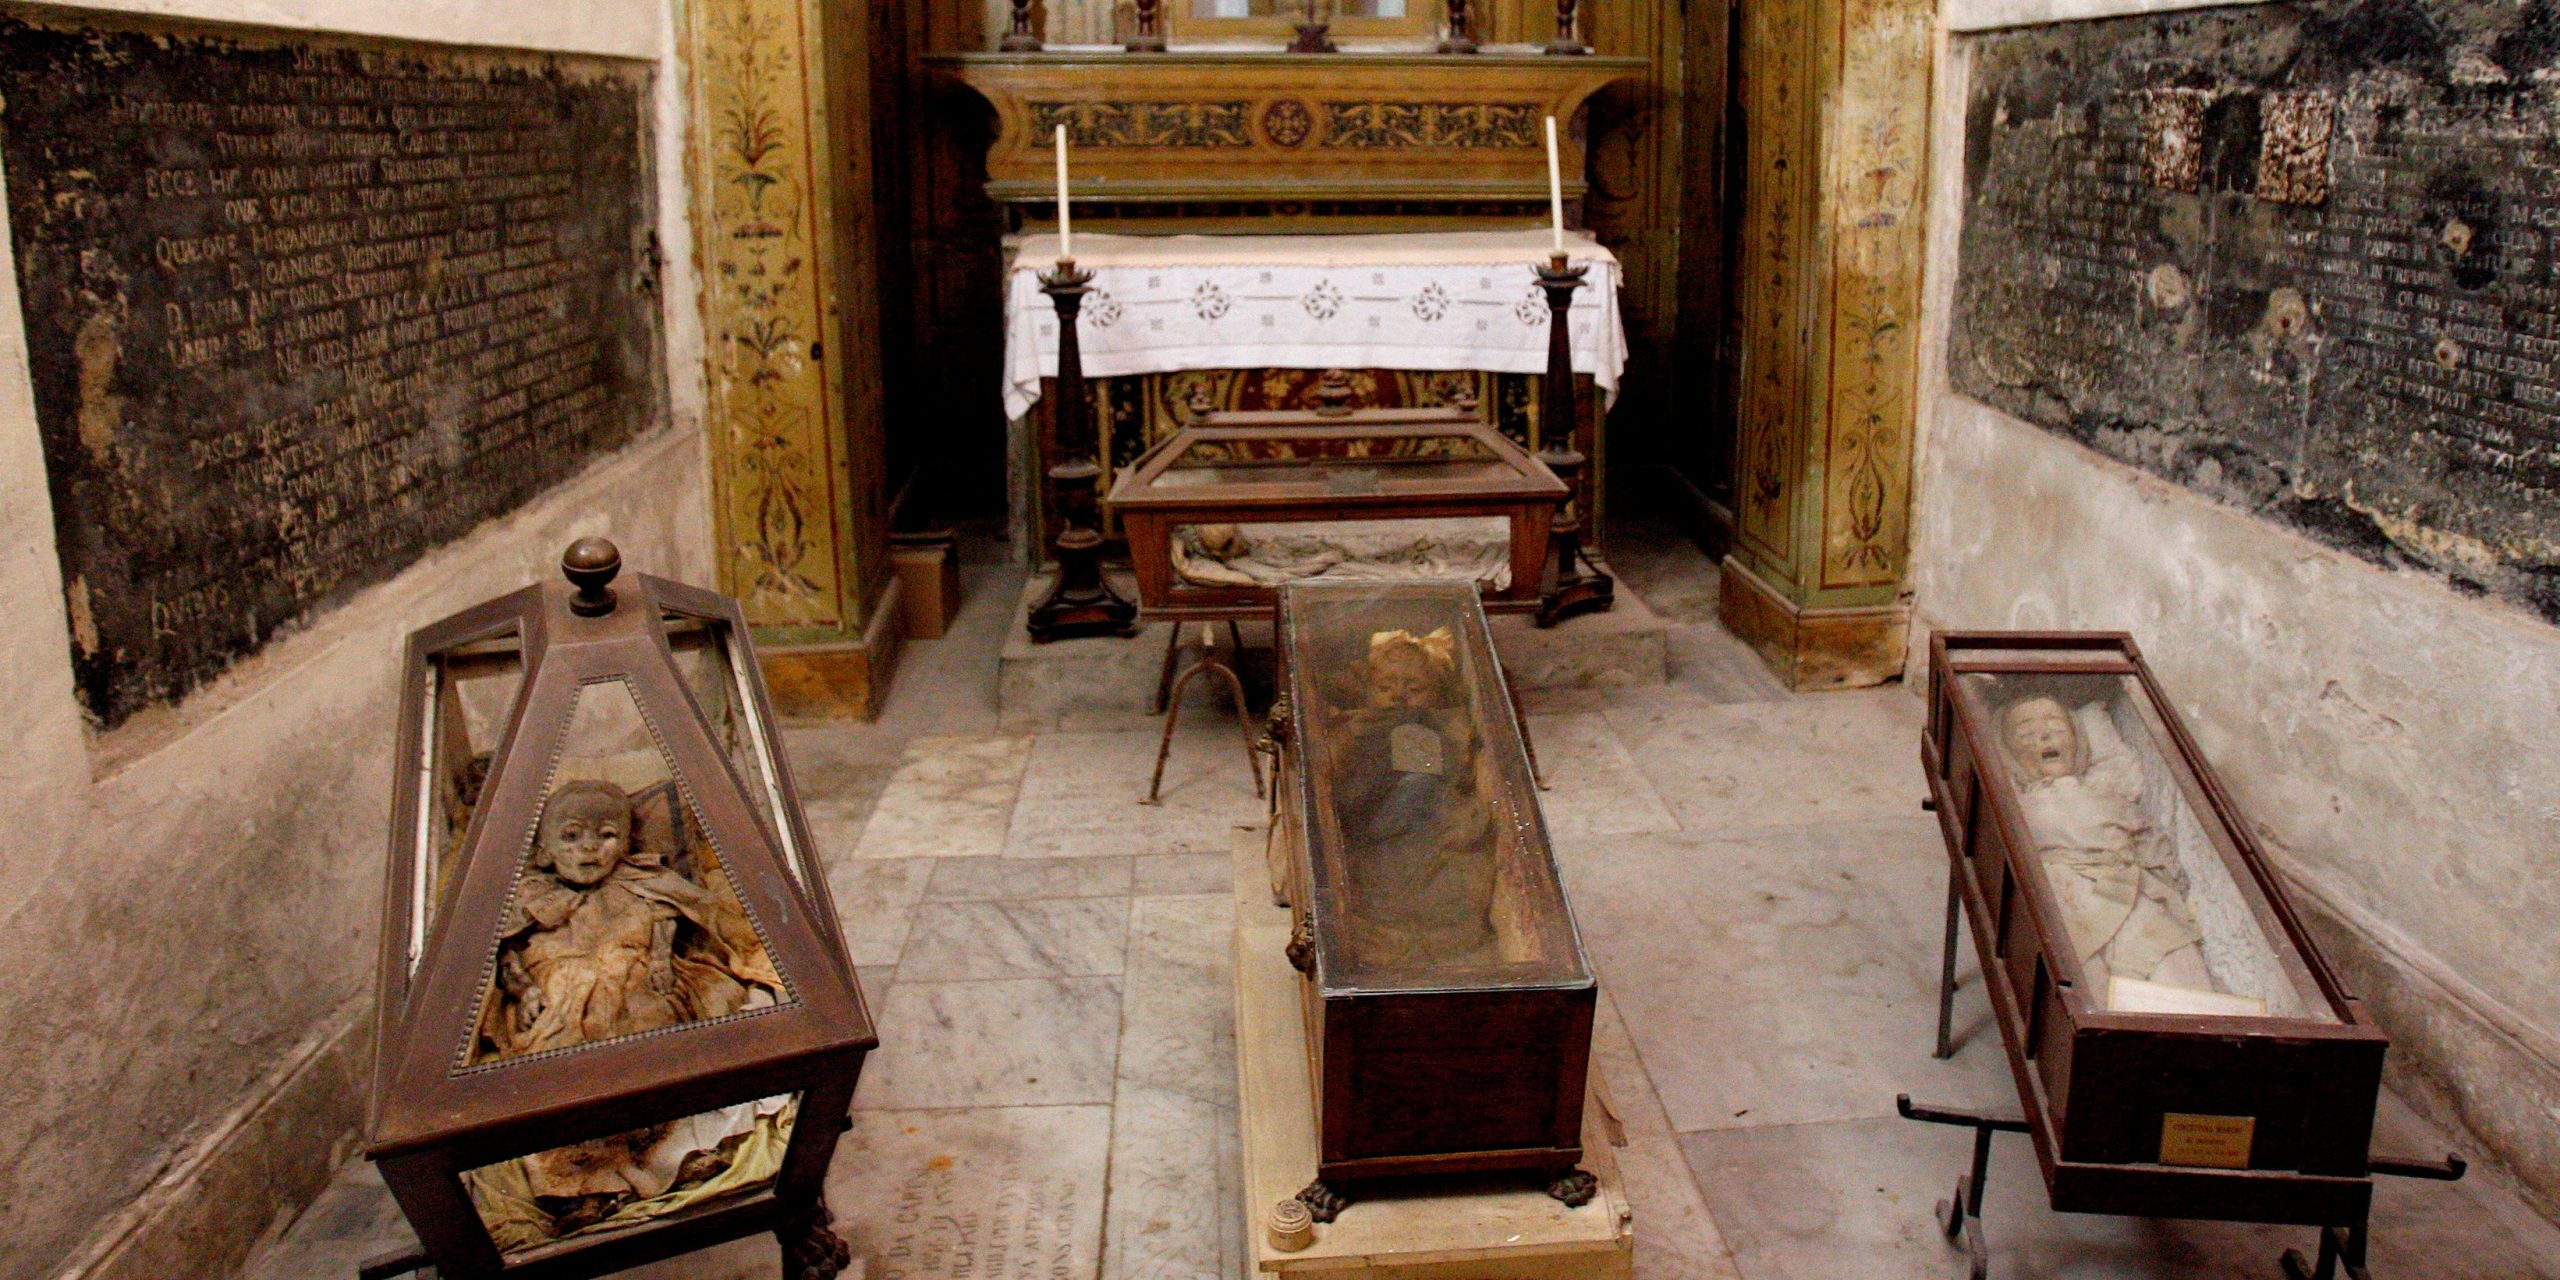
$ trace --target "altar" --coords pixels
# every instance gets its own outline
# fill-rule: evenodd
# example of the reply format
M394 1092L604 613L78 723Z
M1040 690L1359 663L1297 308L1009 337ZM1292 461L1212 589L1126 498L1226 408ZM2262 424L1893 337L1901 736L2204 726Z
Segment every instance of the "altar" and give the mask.
M1551 231L1522 229L1387 234L1146 236L1081 233L1072 238L1076 265L1095 275L1081 309L1078 341L1095 411L1094 457L1105 486L1144 451L1206 412L1312 407L1328 394L1348 408L1462 407L1532 452L1554 437L1541 412L1538 383L1547 363L1549 307L1534 274L1555 252ZM1033 546L1046 541L1036 479L1057 458L1045 398L1057 368L1058 320L1038 281L1061 257L1056 234L1018 236L1009 246L1002 394L1013 424L1017 528ZM1615 396L1629 347L1618 303L1624 276L1616 256L1578 229L1562 237L1567 258L1588 272L1571 308L1568 326L1579 408L1567 439L1598 462L1605 454L1599 419ZM1596 510L1596 489L1580 495Z

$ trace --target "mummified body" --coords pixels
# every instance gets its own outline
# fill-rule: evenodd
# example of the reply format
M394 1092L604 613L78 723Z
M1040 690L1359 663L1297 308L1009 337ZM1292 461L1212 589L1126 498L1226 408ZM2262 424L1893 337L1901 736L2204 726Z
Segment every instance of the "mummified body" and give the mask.
M2187 881L2168 836L2142 809L2143 767L2094 705L2076 716L2050 697L2029 697L2009 706L2000 718L2028 827L2063 911L2067 931L2093 992L2105 994L2111 976L2201 990L2214 990L2200 947L2202 935L2186 903Z
M533 855L503 929L497 986L481 1023L480 1060L567 1049L774 1004L783 986L752 926L725 887L710 888L667 866L662 851L636 847L633 802L621 788L601 781L571 781L556 788L544 805ZM628 1205L713 1179L729 1167L741 1141L782 1106L776 1102L649 1127L533 1154L474 1176L484 1216L508 1218L518 1244L554 1237L611 1219Z
M1340 712L1331 771L1336 806L1351 859L1353 945L1362 965L1483 964L1501 960L1490 914L1498 876L1493 809L1477 786L1479 744L1459 690L1449 632L1443 628L1421 637L1399 630L1376 633L1360 674L1361 704Z

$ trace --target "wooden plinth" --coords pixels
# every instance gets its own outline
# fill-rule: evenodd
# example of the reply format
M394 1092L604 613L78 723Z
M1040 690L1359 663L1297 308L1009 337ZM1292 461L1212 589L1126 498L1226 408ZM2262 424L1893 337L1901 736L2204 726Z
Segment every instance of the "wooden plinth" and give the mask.
M860 640L800 645L758 645L758 653L776 714L787 719L873 718L885 700L902 639L903 593L900 582L893 576Z
M1239 838L1235 856L1237 919L1235 934L1237 1045L1243 1139L1245 1214L1256 1273L1347 1280L1632 1280L1632 1221L1609 1135L1615 1130L1595 1062L1585 1112L1583 1167L1599 1179L1599 1190L1586 1206L1569 1210L1536 1185L1420 1180L1368 1190L1331 1223L1313 1225L1313 1242L1295 1251L1276 1248L1267 1226L1274 1206L1289 1198L1313 1176L1317 1161L1314 1109L1299 985L1303 980L1284 957L1291 924L1286 909L1273 906L1261 832Z
M1789 687L1800 691L1877 686L1901 676L1905 657L1909 619L1907 607L1897 604L1841 608L1804 607L1778 593L1730 555L1720 564L1719 619L1728 630L1753 647Z

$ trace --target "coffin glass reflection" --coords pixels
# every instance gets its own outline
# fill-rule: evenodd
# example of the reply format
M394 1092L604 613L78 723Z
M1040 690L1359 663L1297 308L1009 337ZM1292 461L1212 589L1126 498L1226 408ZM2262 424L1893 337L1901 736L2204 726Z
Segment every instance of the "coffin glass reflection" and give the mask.
M608 542L584 540L563 561L569 582L525 587L413 634L405 670L367 1149L443 1275L582 1274L762 1230L782 1234L786 1250L831 1256L818 1183L841 1123L797 1124L802 1114L843 1116L863 1057L876 1042L784 764L742 617L726 598L641 574L617 583L619 555Z
M1932 685L1923 759L1951 862L1953 900L1970 923L1994 1011L2057 1209L2314 1223L2360 1220L2369 1189L2367 1152L2386 1041L2320 955L2229 796L2219 784L2129 638L2117 633L1942 633L1932 639Z
M1292 958L1304 971L1321 1131L1322 1181L1438 1170L1529 1168L1564 1176L1580 1156L1581 1110L1596 986L1553 862L1514 710L1472 584L1443 581L1400 584L1294 584L1281 589L1280 642L1288 707L1274 881L1300 917Z

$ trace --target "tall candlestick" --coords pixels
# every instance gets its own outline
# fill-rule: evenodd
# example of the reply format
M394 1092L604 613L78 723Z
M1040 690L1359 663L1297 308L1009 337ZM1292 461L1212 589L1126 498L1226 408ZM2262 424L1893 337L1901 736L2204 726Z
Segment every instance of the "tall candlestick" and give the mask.
M1068 181L1067 137L1062 123L1055 127L1054 136L1056 161L1057 213L1060 243L1060 259L1065 260L1072 259Z
M1564 253L1564 219L1556 120L1549 115L1545 120L1547 159L1550 184L1551 212L1553 227L1553 249L1558 254ZM1061 186L1063 206L1063 176ZM1063 174L1063 150L1061 164Z

